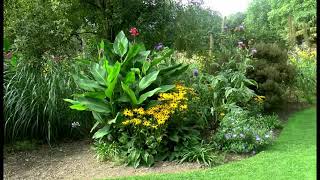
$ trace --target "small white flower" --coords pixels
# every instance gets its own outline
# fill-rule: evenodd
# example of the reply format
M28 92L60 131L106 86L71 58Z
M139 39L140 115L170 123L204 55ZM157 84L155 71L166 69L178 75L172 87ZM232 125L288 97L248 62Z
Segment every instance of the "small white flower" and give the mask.
M72 122L71 127L72 125L72 128L80 127L80 123L78 122Z

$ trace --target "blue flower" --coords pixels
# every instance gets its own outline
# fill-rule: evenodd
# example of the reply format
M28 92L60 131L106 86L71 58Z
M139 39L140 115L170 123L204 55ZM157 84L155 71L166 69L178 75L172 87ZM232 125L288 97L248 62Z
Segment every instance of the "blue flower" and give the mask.
M194 69L193 72L193 76L198 76L199 75L199 71L196 69Z
M256 141L260 141L261 139L257 134L256 137Z
M158 50L158 51L163 49L164 47L162 43L159 43L155 45L155 49Z

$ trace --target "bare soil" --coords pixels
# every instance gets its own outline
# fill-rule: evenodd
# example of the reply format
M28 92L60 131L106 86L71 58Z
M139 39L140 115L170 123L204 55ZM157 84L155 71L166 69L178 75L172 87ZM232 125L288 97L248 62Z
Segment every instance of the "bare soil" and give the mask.
M187 163L179 164L172 162L159 162L154 167L148 168L142 167L136 169L122 165L115 165L111 162L101 162L96 159L95 156L94 150L92 150L90 141L77 141L79 142L63 143L56 147L51 147L44 145L35 150L5 154L4 165L4 179L49 179L47 180L56 179L92 179L136 175L141 175L149 173L168 173L181 172L201 168L201 165L194 163Z
M187 163L179 164L172 162L160 162L150 168L142 167L137 169L123 165L115 165L111 162L101 162L96 159L94 151L91 147L92 143L88 140L84 140L68 143L62 143L54 147L50 147L47 145L40 145L37 149L29 151L23 151L11 153L5 153L4 160L4 179L24 179L22 180L31 179L46 179L50 180L55 179L86 179L109 178L123 176L142 175L146 174L183 172L203 168L199 163ZM286 122L289 116L294 112L309 106L298 104L290 104L286 107L277 113L284 122ZM225 163L232 161L238 161L253 155L249 155L227 154L225 158Z

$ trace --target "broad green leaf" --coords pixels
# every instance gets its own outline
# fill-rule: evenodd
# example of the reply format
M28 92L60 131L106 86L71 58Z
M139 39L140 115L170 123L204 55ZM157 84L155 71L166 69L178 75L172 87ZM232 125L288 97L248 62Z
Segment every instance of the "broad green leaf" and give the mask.
M139 87L140 91L144 90L146 88L153 82L156 80L159 73L159 71L154 71L143 77L139 83Z
M83 77L79 77L75 75L73 75L74 80L77 85L81 88L88 91L93 91L100 90L104 91L104 88L101 86L95 81L91 80L84 76Z
M128 95L130 99L133 104L137 104L137 99L135 93L131 90L129 86L128 86L122 82L121 81L122 88L127 95Z
M135 73L140 74L140 69L138 68L131 68L131 71L134 71Z
M70 106L68 106L72 109L73 109L81 111L85 110L88 108L86 106L82 104L78 101L73 100L69 99L64 99L64 101L74 104Z
M172 89L175 88L175 85L165 85L158 87L161 89L157 92L160 93L167 92L167 91Z
M101 91L97 91L93 92L86 92L82 94L74 94L75 97L88 97L100 99L103 100L101 99L105 99L106 95L105 96L105 92Z
M187 70L189 65L183 65L179 67L170 71L171 72L166 73L165 76L174 77L181 75L181 74Z
M70 99L63 99L64 101L74 104L79 104L79 101L77 101Z
M107 73L105 69L101 67L98 63L93 63L92 67L90 73L91 71L91 73L94 77L96 81L100 83L102 85L106 86L107 84L106 79L106 75Z
M131 84L135 82L135 72L134 71L130 71L129 74L128 72L125 78L124 83L128 85L129 84Z
M104 137L104 136L109 134L110 132L110 126L108 125L100 129L93 135L93 139L98 139Z
M130 60L137 55L138 55L138 54L140 51L142 47L140 44L132 44L134 45L129 45L129 50L124 61L124 63L125 63Z
M169 73L182 66L182 63L180 63L178 64L164 68L160 69L159 75L161 76L167 74L165 73Z
M162 88L157 88L155 89L154 89L143 94L139 97L138 104L140 104L144 102L147 98L152 96L160 90Z
M87 110L87 107L85 105L81 104L74 104L68 107L70 107L70 108L75 110L82 111Z
M158 55L160 56L154 58L151 62L151 67L156 65L166 58L170 56L174 51L170 49L167 50L166 49L163 53L165 54Z
M127 52L128 46L128 40L125 35L123 31L122 31L120 32L119 32L115 39L115 41L113 45L113 48L116 54L122 57L123 57L126 52Z
M92 112L94 119L100 123L104 123L104 122L103 118L102 118L100 113L93 111Z
M119 111L114 119L108 121L108 124L112 124L117 122L120 112L119 114Z
M128 98L128 96L124 94L120 96L117 100L119 102L130 102L130 98Z
M111 98L116 84L117 82L119 73L121 68L121 65L118 61L114 66L111 74L109 75L107 80L108 86L105 92L106 96L109 98Z
M97 121L94 125L90 131L90 133L101 123Z
M107 69L108 73L107 82L109 83L117 77L120 71L121 67L121 63L117 62L113 65L115 66L108 66Z
M165 85L154 89L154 90L149 91L141 95L139 98L138 104L140 104L144 102L147 98L151 97L155 94L165 92L174 88L176 86L174 85Z
M141 51L137 56L135 59L135 61L139 62L143 62L146 61L151 51Z
M144 61L143 64L142 68L142 72L143 72L145 76L150 66L150 62L148 61Z
M108 104L102 100L94 98L86 97L79 97L77 100L82 104L86 106L92 111L94 111L104 113L109 113L111 112L110 108Z

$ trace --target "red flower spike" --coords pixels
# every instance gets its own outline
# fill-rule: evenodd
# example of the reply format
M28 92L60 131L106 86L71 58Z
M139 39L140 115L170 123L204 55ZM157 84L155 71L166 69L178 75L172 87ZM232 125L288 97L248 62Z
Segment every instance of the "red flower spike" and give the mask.
M134 37L139 35L139 33L137 29L138 28L132 27L129 32L130 32L131 35L134 36Z

